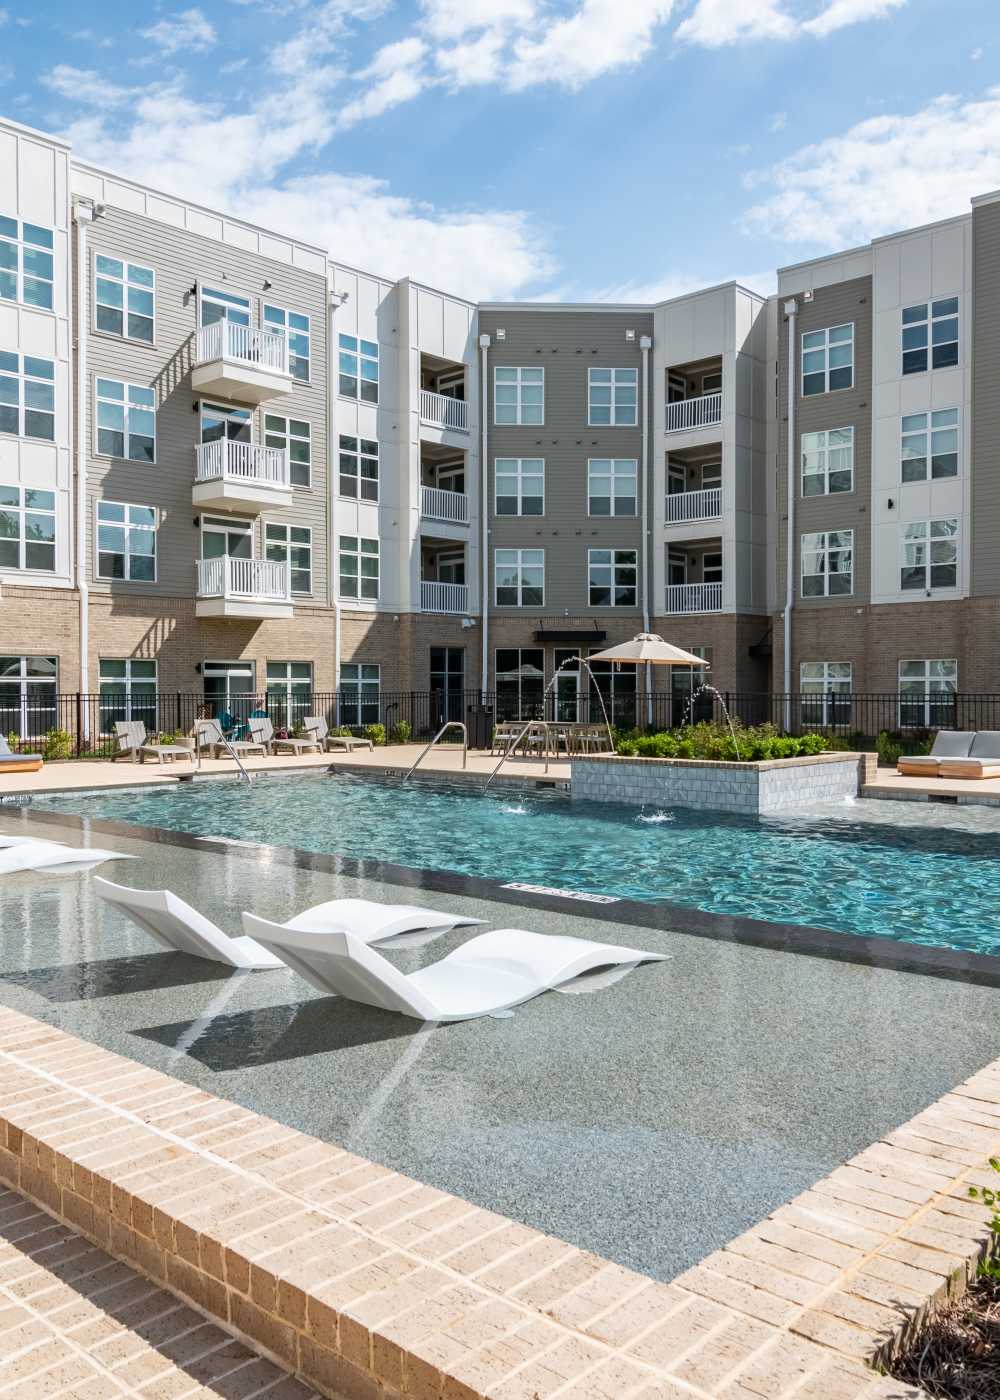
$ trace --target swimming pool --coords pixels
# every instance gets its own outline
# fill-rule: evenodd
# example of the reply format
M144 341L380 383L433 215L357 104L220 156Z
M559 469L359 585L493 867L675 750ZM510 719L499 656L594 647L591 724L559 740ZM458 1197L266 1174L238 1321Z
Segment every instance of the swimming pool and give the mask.
M422 784L409 786L340 774L258 779L250 789L227 781L38 798L33 807L201 835L283 846L570 891L652 903L666 903L721 914L987 954L1000 953L1000 832L870 822L847 806L842 813L755 820L685 809L637 814L634 808L531 795L511 797Z

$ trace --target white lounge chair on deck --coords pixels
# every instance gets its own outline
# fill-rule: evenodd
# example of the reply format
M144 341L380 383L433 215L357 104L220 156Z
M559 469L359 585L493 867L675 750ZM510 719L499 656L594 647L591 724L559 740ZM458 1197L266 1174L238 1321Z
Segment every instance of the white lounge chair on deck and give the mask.
M479 935L434 964L408 975L402 973L370 946L347 932L321 933L279 925L244 912L242 921L246 933L279 955L284 962L320 991L428 1022L446 1022L472 1019L501 1012L599 969L663 960L663 955L563 936L551 936L515 929L495 930Z
M172 760L183 759L194 762L194 753L182 745L164 744L148 740L146 726L142 721L116 721L115 727L118 750L113 756L113 760L123 756L143 764L147 755L155 755L162 766L165 756Z
M322 716L304 716L303 727L315 737L324 750L345 749L350 753L355 748L365 748L373 752L374 745L372 740L351 735L330 735L327 721Z
M129 855L99 848L72 848L61 844L30 840L0 849L0 875L31 871L44 870L48 874L70 874L83 872L108 860L136 858Z
M267 717L251 717L248 722L249 728L254 740L264 744L268 752L276 753L284 749L289 750L297 755L309 749L322 753L322 744L317 735L311 734L307 737L298 738L292 737L276 737L272 722Z

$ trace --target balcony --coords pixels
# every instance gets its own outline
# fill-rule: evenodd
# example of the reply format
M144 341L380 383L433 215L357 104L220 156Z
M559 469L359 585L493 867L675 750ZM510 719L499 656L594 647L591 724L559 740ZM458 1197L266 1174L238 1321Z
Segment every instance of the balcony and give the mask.
M464 493L435 487L421 486L421 517L425 519L463 525L469 524L469 497Z
M290 587L290 573L287 563L272 560L223 556L198 560L196 616L250 619L291 619L293 615Z
M437 427L468 433L468 404L463 400L421 388L419 399L419 416L421 422Z
M720 390L711 393L666 404L665 409L665 431L669 433L697 429L719 424L722 416L722 395Z
M716 582L687 584L668 584L665 588L665 613L669 615L722 612L722 582Z
M230 320L220 320L197 329L191 387L197 392L255 404L286 394L292 390L293 382L288 363L287 341L283 334L242 325Z
M192 501L196 507L214 510L237 510L254 513L273 508L284 508L292 501L287 449L227 439L196 445L196 465Z
M703 489L679 492L667 495L665 503L665 523L669 524L711 520L721 518L722 512L722 488L717 486Z
M421 612L464 615L468 610L468 588L467 584L446 583L421 580Z

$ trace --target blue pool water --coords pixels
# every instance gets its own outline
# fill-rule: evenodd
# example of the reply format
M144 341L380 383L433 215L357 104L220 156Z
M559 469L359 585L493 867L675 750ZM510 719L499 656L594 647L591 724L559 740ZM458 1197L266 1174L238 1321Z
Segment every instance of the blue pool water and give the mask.
M843 816L756 821L683 809L637 815L634 808L545 797L490 795L417 785L409 787L340 775L258 780L251 789L217 781L154 790L78 794L39 799L32 805L107 820L392 862L401 865L691 907L711 912L986 953L1000 953L1000 833L865 822L845 807Z

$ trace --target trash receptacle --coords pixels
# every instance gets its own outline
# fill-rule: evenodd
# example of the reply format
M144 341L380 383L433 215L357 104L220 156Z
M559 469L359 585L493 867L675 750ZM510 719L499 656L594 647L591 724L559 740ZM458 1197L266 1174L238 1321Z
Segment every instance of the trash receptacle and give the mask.
M473 749L487 749L491 746L494 719L493 708L483 705L476 705L467 707L466 723L469 747Z

